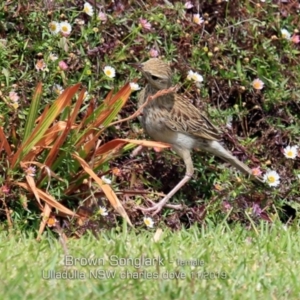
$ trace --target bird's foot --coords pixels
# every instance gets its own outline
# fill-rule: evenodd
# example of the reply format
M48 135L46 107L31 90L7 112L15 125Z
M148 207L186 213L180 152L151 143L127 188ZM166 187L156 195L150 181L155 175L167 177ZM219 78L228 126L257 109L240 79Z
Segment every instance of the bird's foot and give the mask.
M166 204L166 203L169 199L165 197L165 198L160 201L161 202L156 203L150 200L148 201L153 205L150 207L146 208L138 206L137 205L137 209L138 209L144 212L151 212L152 217L153 216L160 212L164 206L165 207L174 209L178 209L178 210L182 209L182 205L178 205Z

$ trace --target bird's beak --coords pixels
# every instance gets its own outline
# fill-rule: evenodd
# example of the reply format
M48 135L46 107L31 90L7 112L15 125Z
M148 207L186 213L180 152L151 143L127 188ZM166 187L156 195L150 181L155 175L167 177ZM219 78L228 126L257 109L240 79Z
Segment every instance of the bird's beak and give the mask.
M129 65L140 71L142 70L143 66L141 63L129 63Z

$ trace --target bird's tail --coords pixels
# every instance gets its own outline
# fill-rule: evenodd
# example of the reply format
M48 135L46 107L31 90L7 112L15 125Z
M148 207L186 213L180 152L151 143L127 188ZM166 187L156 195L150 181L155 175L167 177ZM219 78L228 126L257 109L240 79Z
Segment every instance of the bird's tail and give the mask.
M208 146L205 150L215 155L224 160L232 165L237 169L246 175L250 175L252 179L258 182L264 182L262 178L259 176L254 176L252 173L251 169L242 162L240 161L235 157L228 151L217 141L210 141L209 144L209 148Z

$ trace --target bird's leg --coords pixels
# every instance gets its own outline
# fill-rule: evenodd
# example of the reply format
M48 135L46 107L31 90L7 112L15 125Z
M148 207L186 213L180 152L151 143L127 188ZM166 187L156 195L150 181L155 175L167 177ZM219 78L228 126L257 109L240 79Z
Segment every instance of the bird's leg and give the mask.
M165 207L170 208L177 210L182 209L182 205L181 204L175 205L177 204L167 204L166 202ZM148 199L147 201L148 201L154 206L156 203L153 201ZM143 210L143 208L139 208L142 210Z
M139 209L146 212L151 212L153 211L152 215L154 215L158 213L166 204L173 195L183 186L189 181L192 176L194 171L193 164L190 153L189 149L184 148L184 149L177 146L172 146L173 150L181 157L183 158L186 168L186 173L183 179L165 196L161 201L149 208L145 208L139 207L137 208Z

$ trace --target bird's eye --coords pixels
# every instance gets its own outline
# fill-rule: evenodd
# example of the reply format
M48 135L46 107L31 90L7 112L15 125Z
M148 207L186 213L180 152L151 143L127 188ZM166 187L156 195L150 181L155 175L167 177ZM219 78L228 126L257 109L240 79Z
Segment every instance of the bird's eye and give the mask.
M160 78L158 77L153 75L150 77L154 80L156 80Z

